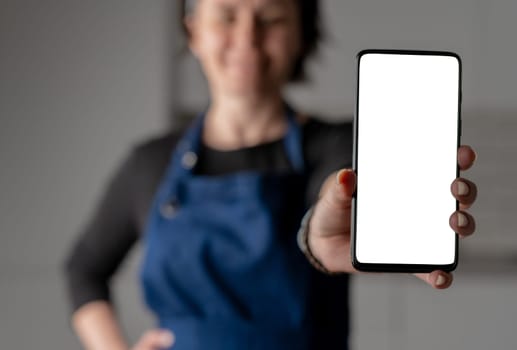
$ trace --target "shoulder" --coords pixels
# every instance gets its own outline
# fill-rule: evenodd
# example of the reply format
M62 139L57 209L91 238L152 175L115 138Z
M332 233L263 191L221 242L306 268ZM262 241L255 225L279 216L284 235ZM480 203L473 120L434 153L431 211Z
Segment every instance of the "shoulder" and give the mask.
M130 151L123 170L125 180L124 190L131 193L131 201L133 205L139 232L144 232L145 223L147 218L147 213L151 206L152 200L157 189L170 161L173 152L182 135L182 131L168 131L162 134L146 138L134 144Z
M309 203L314 203L317 198L321 187L327 177L333 172L342 168L351 167L352 163L353 143L353 123L350 121L342 121L334 123L327 122L319 119L312 118L307 120L303 126L303 138L304 154L309 175L309 179L307 191L307 199Z
M309 118L303 127L303 139L306 156L308 160L321 161L326 159L333 160L336 155L343 160L351 158L353 143L353 121L347 120L336 122L330 122L315 118Z
M342 137L352 137L353 131L353 123L351 119L342 120L333 122L327 121L319 117L311 117L306 120L303 126L304 133L309 137L314 138L318 138L335 135Z
M182 131L168 131L160 135L156 135L142 140L133 145L131 152L131 156L137 159L147 159L159 156L169 155L175 147L181 136Z
M131 185L134 192L142 194L154 193L156 187L163 175L170 160L172 153L182 134L182 131L167 131L162 134L146 138L134 144L130 149L121 170L127 180Z
M128 162L130 162L134 170L138 170L139 173L147 173L151 172L160 175L170 160L171 155L182 135L183 130L169 130L161 134L152 136L141 140L133 144L129 152Z

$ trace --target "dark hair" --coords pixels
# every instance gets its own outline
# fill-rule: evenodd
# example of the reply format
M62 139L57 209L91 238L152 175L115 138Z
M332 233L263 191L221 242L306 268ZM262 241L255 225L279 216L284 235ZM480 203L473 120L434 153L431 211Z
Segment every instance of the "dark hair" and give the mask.
M292 73L290 79L291 82L304 81L307 77L305 66L306 60L312 55L316 54L322 35L321 25L320 23L319 0L295 0L297 3L299 11L300 23L300 34L302 49L300 56L295 60ZM184 23L183 18L192 10L193 2L197 0L180 0L180 21L184 34L188 37L188 31Z

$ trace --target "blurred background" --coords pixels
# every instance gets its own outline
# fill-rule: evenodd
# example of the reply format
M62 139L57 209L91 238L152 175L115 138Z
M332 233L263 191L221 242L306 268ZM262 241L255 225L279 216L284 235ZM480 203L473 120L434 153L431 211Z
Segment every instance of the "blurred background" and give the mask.
M189 55L177 55L184 44L179 30L176 0L105 0L0 0L0 349L80 349L69 325L69 309L64 290L62 262L72 242L92 211L110 175L132 145L175 124L184 111L198 111L207 104L207 90L197 65ZM352 349L517 349L517 239L515 231L517 161L517 89L516 0L363 0L359 1L323 0L323 20L328 34L320 54L310 67L311 83L292 87L289 93L298 108L332 120L351 119L354 111L355 53L365 48L400 48L456 51L463 58L463 142L474 146L478 154L477 166L466 175L479 184L479 198L472 210L478 221L477 235L461 243L460 263L452 289L437 292L411 277L386 275L354 277L352 288ZM126 334L132 341L154 324L142 304L137 279L140 252L137 246L114 281L116 301Z

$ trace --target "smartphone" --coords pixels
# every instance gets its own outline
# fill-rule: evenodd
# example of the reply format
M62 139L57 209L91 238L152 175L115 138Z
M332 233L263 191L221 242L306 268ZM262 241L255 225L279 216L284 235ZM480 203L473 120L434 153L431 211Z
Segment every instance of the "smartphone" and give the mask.
M458 176L457 151L460 142L461 126L461 59L457 54L450 52L395 50L363 50L357 56L357 96L354 123L354 151L353 166L357 176L357 187L352 201L351 246L353 267L363 271L394 272L429 272L437 269L447 271L454 270L457 264L458 242L457 235L449 225L449 217L459 207L450 190L451 183Z

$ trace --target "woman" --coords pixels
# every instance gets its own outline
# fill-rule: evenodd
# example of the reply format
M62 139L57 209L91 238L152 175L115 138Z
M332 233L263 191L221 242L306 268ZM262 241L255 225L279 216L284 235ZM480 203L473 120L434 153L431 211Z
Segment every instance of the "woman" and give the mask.
M350 166L352 134L350 124L331 126L297 114L284 102L282 91L286 84L302 77L304 60L315 50L318 37L318 1L296 0L200 0L185 2L184 22L191 51L200 62L209 84L212 99L209 108L182 134L170 134L137 147L114 178L98 210L68 260L68 273L74 305L73 325L84 345L92 349L127 349L109 300L108 281L133 243L141 236L145 245L145 256L142 267L142 280L146 302L158 319L159 328L145 334L133 349L258 349L343 349L347 347L348 321L348 275L321 272L355 272L350 264L349 249L350 197L354 190L355 174L349 170L334 171ZM451 188L465 210L474 201L476 190L474 183L458 178ZM463 236L474 231L474 219L463 210L451 216L451 226ZM451 274L436 271L417 276L436 288L447 288L452 280ZM312 203L315 208L301 245L306 258L296 244L296 234L303 214ZM461 169L469 168L475 159L471 148L461 147L458 158Z

